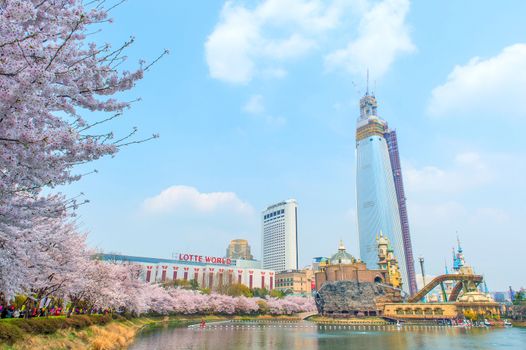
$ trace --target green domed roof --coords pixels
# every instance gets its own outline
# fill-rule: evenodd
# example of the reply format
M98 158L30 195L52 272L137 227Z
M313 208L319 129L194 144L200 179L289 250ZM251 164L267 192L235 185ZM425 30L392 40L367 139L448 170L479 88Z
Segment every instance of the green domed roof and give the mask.
M347 253L342 241L340 241L339 247L337 253L331 256L330 261L331 264L351 264L355 262L355 259L351 254Z

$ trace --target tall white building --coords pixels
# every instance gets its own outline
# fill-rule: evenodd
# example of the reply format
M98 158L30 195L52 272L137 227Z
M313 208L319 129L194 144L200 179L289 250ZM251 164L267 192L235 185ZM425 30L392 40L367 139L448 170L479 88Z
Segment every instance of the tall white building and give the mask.
M357 163L356 177L357 183L357 208L360 245L360 259L366 263L369 268L376 268L378 260L378 255L376 238L381 233L388 237L400 266L403 282L403 289L409 292L409 287L406 260L399 208L388 144L385 135L390 131L386 121L377 116L377 99L368 93L360 101L360 116L357 122L356 139Z
M297 270L298 266L298 242L297 238L298 234L297 221L297 203L295 199L290 199L267 207L262 213L262 265L263 269L269 269L279 272L287 270Z

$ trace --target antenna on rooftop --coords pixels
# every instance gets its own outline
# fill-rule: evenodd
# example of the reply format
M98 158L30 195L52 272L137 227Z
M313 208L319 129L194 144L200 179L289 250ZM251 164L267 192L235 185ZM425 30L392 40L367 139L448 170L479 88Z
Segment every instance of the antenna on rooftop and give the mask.
M369 70L367 67L367 82L366 95L369 95Z

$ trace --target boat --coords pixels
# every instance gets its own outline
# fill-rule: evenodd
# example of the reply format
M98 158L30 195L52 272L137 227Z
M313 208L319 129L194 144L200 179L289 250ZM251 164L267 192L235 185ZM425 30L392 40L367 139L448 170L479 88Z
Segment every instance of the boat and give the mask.
M504 322L504 326L507 327L512 327L512 323L507 319L505 319Z
M490 327L492 324L486 319L484 319L484 325L488 327Z

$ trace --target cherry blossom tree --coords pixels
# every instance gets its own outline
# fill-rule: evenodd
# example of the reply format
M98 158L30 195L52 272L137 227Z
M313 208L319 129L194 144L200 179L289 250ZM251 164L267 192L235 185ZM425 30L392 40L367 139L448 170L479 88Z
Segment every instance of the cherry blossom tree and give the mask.
M236 313L241 314L251 314L257 312L259 309L256 298L249 298L242 296L241 296L233 298L235 299L235 305Z
M130 71L120 69L126 60L125 51L133 42L133 37L118 47L89 41L90 32L99 30L110 21L108 15L112 8L104 8L104 0L96 0L85 3L79 0L0 0L0 293L6 297L38 287L31 271L38 271L39 266L51 270L42 272L41 276L50 276L49 272L56 267L44 264L46 252L41 247L61 243L49 241L57 236L43 237L51 232L44 228L53 219L68 221L66 217L80 204L78 198L68 198L55 194L42 196L42 190L79 180L82 175L74 173L74 167L108 155L114 155L124 146L149 139L135 140L136 128L118 138L103 126L120 117L133 101L122 101L113 97L119 92L130 90L156 60L149 64L140 61L137 68ZM54 221L53 225L63 225Z
M141 314L147 312L193 314L217 313L221 314L252 313L259 311L258 298L234 297L213 293L209 295L178 288L166 288L140 281L140 266L99 261L87 246L85 235L79 233L71 217L75 209L83 202L78 198L67 198L51 191L55 188L78 180L84 175L75 173L75 167L103 157L115 155L122 147L147 140L157 135L136 140L137 129L116 137L107 126L111 121L120 118L133 101L116 99L118 93L132 89L145 73L165 52L148 64L141 60L133 70L122 70L126 60L125 50L134 42L133 37L117 47L90 41L90 34L98 31L111 21L108 14L113 7L105 8L105 0L84 1L76 0L0 0L0 298L9 299L19 292L26 295L37 304L42 298L55 297L66 300L74 307L81 304L89 309L106 308ZM313 302L294 298L276 299L270 298L266 300L272 314L288 314L314 309Z

